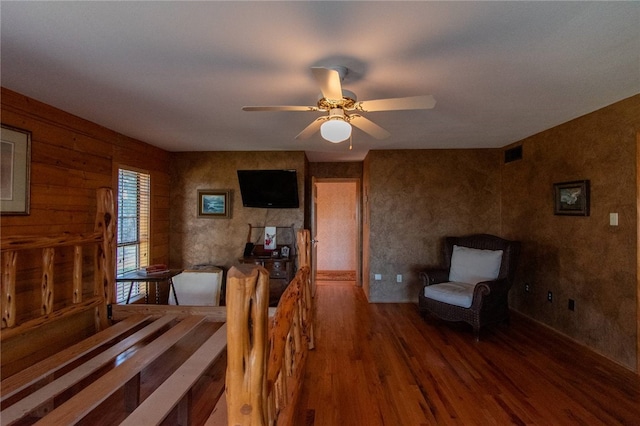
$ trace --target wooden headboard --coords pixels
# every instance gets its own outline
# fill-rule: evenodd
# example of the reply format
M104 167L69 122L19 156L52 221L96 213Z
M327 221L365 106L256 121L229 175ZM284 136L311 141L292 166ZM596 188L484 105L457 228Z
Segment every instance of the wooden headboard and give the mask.
M113 194L110 188L99 188L97 192L97 210L94 232L88 235L67 233L37 237L9 237L1 240L2 268L0 308L2 312L1 341L3 346L2 357L2 377L28 366L58 349L56 342L66 346L74 338L68 330L76 330L81 338L105 328L110 324L106 308L113 298L115 267L114 259L115 229L115 218ZM76 326L69 328L69 324L75 321Z

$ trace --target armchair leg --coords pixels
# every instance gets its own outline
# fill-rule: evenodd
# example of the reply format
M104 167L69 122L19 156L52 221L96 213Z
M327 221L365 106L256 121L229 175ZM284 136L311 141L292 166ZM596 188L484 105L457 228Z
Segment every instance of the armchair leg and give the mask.
M480 340L480 329L479 325L474 325L473 328L473 330L476 342L479 342Z

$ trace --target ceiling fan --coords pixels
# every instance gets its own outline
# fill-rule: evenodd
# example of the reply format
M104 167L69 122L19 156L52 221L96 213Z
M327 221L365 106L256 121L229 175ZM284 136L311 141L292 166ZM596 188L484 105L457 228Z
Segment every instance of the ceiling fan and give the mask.
M307 139L320 130L322 137L330 142L339 143L351 137L351 124L377 139L383 139L389 137L390 133L362 115L363 112L370 112L399 110L430 109L435 106L435 99L430 95L362 101L357 101L356 94L342 88L342 82L348 71L346 67L339 66L330 68L320 67L311 67L313 74L320 87L322 95L315 106L244 106L243 111L320 111L328 113L316 119L297 135L295 139Z

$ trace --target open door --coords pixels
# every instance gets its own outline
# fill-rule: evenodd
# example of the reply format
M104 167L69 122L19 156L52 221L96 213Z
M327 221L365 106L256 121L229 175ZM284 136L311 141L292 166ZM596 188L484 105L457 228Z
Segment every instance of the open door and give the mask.
M356 178L312 178L311 210L310 214L311 224L310 228L313 242L312 247L312 273L315 286L319 281L350 281L361 286L361 240L360 197L360 180Z

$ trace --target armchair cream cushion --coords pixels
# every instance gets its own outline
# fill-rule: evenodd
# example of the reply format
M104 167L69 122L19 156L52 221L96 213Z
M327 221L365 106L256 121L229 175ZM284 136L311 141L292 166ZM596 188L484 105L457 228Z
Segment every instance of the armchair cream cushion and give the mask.
M475 284L459 282L447 282L424 287L424 296L428 298L452 305L459 306L465 308L469 308L472 303Z
M454 245L452 253L449 281L454 282L461 282L475 285L479 282L485 281L496 280L499 274L503 252L502 250L483 250Z

